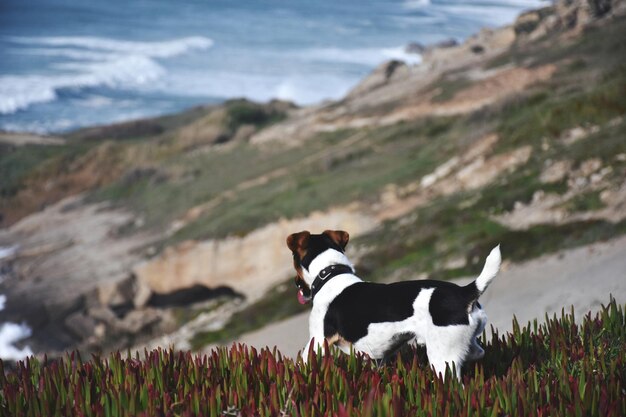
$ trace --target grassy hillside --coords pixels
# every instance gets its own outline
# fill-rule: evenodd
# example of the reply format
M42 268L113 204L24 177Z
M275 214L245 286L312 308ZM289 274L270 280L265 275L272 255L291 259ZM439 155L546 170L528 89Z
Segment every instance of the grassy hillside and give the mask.
M386 364L377 364L361 356L327 353L322 357L312 351L307 364L282 357L280 352L258 351L240 345L214 351L209 357L168 350L147 351L143 358L115 353L107 358L96 356L85 362L75 352L58 361L38 361L34 359L18 363L14 370L4 369L0 360L0 414L14 417L39 416L278 416L486 416L507 415L540 416L617 416L626 414L626 373L626 318L623 307L613 301L595 317L587 316L577 325L572 314L548 319L540 326L536 322L522 328L514 322L514 333L501 336L495 333L485 348L485 359L468 366L461 383L448 375L445 381L433 374L424 359L424 350L408 351Z

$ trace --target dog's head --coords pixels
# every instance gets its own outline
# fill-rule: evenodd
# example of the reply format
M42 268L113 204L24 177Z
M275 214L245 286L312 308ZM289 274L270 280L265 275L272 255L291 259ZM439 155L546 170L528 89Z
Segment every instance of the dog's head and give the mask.
M295 281L296 285L299 289L298 294L298 300L302 305L312 300L311 287L316 275L319 271L311 271L311 264L323 254L327 257L331 257L341 254L342 257L349 239L349 234L344 231L325 230L322 234L312 234L307 231L292 234L288 236L286 241L288 246L292 253L294 266L297 274ZM323 268L329 265L316 265L317 269Z

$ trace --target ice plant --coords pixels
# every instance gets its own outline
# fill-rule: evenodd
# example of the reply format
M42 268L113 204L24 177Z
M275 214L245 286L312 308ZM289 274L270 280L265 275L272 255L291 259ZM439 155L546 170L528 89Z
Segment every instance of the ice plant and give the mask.
M34 357L18 363L11 369L0 361L0 416L278 416L496 416L505 415L540 416L626 416L626 320L623 306L612 301L594 317L587 315L578 326L572 313L546 319L542 326L535 323L522 328L515 322L513 332L503 336L493 332L491 341L485 346L485 358L466 373L461 384L454 378L443 379L434 375L419 349L406 352L387 364L377 364L361 356L312 353L307 364L284 357L276 350L258 350L241 345L218 349L206 356L160 349L133 355L116 353L105 358L96 355L86 361L77 353L71 353L62 359L37 361Z

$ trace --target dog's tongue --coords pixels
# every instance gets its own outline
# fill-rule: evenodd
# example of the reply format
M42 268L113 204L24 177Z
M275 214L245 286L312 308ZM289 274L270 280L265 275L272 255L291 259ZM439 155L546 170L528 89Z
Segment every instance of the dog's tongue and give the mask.
M299 303L303 305L307 303L308 301L304 296L302 290L299 290L297 295Z

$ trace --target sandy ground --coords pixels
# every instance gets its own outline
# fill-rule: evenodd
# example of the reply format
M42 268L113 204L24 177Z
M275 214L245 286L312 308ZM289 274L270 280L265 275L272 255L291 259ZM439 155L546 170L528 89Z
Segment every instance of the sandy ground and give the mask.
M501 332L512 329L512 319L515 314L521 325L536 318L542 323L545 314L559 314L564 306L568 311L572 304L578 321L589 311L596 311L610 300L610 293L620 303L626 303L626 236L608 242L595 244L541 257L524 263L506 266L506 248L502 248L505 262L501 271L480 300L489 318L489 322ZM277 346L282 353L288 356L294 356L308 340L308 311L281 322L271 324L260 330L244 335L236 341L260 348ZM457 280L458 284L466 284L474 278Z

